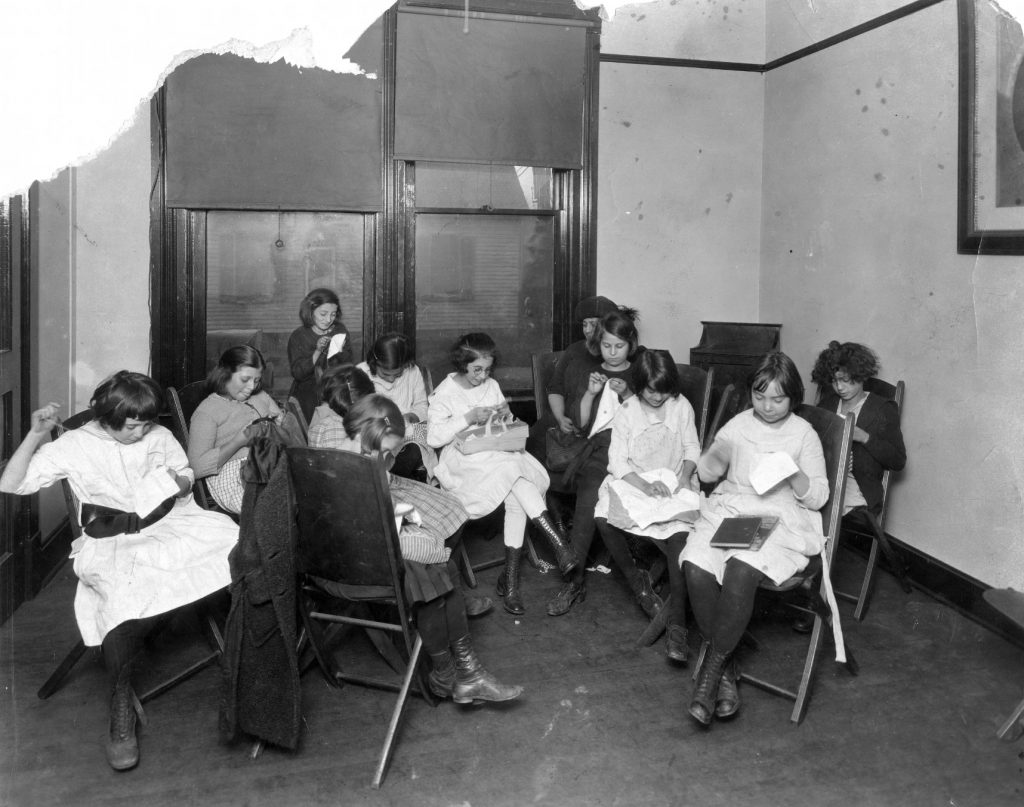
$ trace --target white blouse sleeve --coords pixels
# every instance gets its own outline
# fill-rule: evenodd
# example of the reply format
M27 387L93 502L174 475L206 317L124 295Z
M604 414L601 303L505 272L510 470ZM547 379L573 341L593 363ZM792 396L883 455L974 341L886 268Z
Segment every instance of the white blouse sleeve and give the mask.
M819 438L813 428L808 427L803 436L799 455L796 459L797 465L807 476L810 482L807 492L802 496L793 495L805 508L813 510L820 510L828 500L829 494L829 486L823 451Z
M629 447L633 432L631 419L629 414L631 409L628 405L620 408L613 419L611 427L611 440L609 450L608 472L614 479L621 479L633 470L629 462Z
M427 436L428 445L434 448L440 448L450 443L458 432L466 427L465 410L454 397L453 392L447 385L441 385L429 399L427 421L428 425Z

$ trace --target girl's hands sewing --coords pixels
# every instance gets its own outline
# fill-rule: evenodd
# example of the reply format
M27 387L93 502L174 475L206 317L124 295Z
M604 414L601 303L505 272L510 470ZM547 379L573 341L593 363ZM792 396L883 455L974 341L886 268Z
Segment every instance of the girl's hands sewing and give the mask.
M485 424L494 412L496 407L479 406L471 408L464 417L469 425L480 425Z

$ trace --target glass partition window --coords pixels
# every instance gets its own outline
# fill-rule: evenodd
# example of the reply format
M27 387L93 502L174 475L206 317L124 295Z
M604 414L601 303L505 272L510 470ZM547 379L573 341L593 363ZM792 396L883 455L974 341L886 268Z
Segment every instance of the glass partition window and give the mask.
M421 213L416 216L416 263L415 270L417 359L430 368L436 383L451 371L447 350L459 335L472 331L485 331L495 340L500 355L495 376L508 395L532 390L531 352L551 350L553 297L554 223L553 216L444 214ZM422 177L417 167L417 191Z
M353 343L354 355L362 357L364 242L364 216L357 213L233 212L209 212L207 222L206 279L207 370L212 367L225 349L238 344L250 344L260 349L269 365L266 386L276 398L286 397L292 381L286 349L289 336L301 323L299 316L300 301L311 288L324 287L336 291L342 303L341 317Z
M490 165L427 162L417 161L416 166L416 203L418 208L452 208L510 210L547 210L552 208L552 169L528 166Z

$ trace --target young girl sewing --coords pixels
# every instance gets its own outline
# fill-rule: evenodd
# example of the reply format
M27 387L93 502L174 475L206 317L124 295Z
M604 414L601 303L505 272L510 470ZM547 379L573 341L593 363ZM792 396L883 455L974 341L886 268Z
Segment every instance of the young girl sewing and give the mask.
M289 338L287 349L289 365L294 380L289 394L297 399L307 421L311 418L313 410L317 403L317 382L326 367L328 350L332 337L339 334L345 337L340 354L340 362L351 363L353 359L351 340L347 330L341 320L341 305L337 294L330 289L317 288L310 291L301 302L299 312L302 326L294 331Z
M458 498L472 518L480 518L505 503L504 537L506 562L497 584L497 593L504 598L504 607L510 614L521 614L525 611L519 587L519 571L527 518L544 534L554 549L560 571L565 575L576 567L577 559L563 536L549 517L544 497L549 481L548 474L535 458L523 451L484 451L466 455L450 444L458 433L469 426L484 424L494 416L508 416L509 408L497 382L490 378L496 359L497 351L494 341L485 333L470 333L461 336L451 348L450 356L454 369L438 386L430 399L428 411L428 444L437 450L447 446L441 455L435 473L442 486Z
M584 600L586 595L585 580L586 558L592 543L595 529L594 510L598 500L598 491L608 472L608 450L612 437L611 424L614 411L640 387L634 380L634 361L640 349L635 310L623 308L613 310L601 317L587 341L588 353L600 361L596 366L586 361L571 362L564 371L565 411L579 435L589 439L581 459L573 474L576 497L569 541L580 562L570 578L548 603L547 614L555 616L567 613L575 602Z
M510 700L519 697L523 688L501 684L483 668L476 656L469 633L466 605L457 583L459 573L450 558L451 550L445 543L459 529L468 516L456 499L443 491L389 474L389 485L394 504L411 504L422 517L422 525L405 524L398 535L406 570L405 579L406 594L413 603L416 626L434 666L429 678L432 691L440 698L451 698L457 703ZM343 440L331 439L314 446L336 448L362 453L381 452L392 459L404 442L405 421L397 406L387 398L374 393L355 402L343 417L347 437Z
M248 455L248 444L251 436L247 427L256 420L269 417L280 418L283 412L261 386L265 363L260 351L246 345L241 345L226 350L207 378L209 394L194 411L189 426L188 459L197 477L204 478L212 496L221 507L232 513L241 513L244 485L239 472Z
M649 497L665 497L675 492L662 481L649 481L640 476L646 472L667 468L674 475L678 488L697 489L694 474L700 450L692 407L681 393L681 384L675 363L668 352L647 350L638 357L634 377L639 393L622 404L612 424L607 477L601 487L595 511L595 519L605 544L645 612L652 618L661 607L660 597L654 593L649 576L637 568L629 549L626 532L608 522L611 481L623 479ZM666 556L669 575L671 608L667 621L667 656L674 661L685 663L688 657L686 622L686 589L679 559L692 524L681 521L672 521L629 532L652 542Z
M713 717L728 718L736 714L740 706L732 655L751 617L756 589L765 576L778 585L806 566L809 557L820 553L824 539L819 510L828 499L829 491L822 446L813 426L792 412L803 401L804 389L800 375L790 357L775 351L762 358L751 375L749 385L752 408L737 415L720 429L708 451L699 460L697 470L702 482L713 482L723 478L708 499L681 555L690 601L698 626L711 645L698 678L689 712L700 724L709 725ZM709 544L723 518L741 515L778 515L779 523L759 550L717 549ZM751 474L767 454L786 453L798 470L759 496L751 485Z
M854 414L856 423L853 433L852 468L847 477L844 501L844 514L862 506L876 516L882 505L882 477L885 470L900 471L906 463L906 452L899 421L899 412L895 402L869 393L864 389L864 382L877 374L879 366L878 357L871 349L861 344L832 342L819 354L812 372L812 379L819 387L819 406L842 415Z
M426 424L428 405L426 385L406 337L398 333L389 333L377 339L367 354L366 362L357 365L370 376L376 392L394 401L403 414L407 428L406 443L396 457L393 472L398 475L426 482L428 473L436 463L434 452L426 445Z
M139 373L120 371L99 385L90 402L93 420L47 444L46 437L58 422L57 404L51 403L32 413L30 430L0 476L0 492L27 495L65 478L81 504L80 520L84 534L71 545L78 584L74 611L85 646L103 645L103 659L112 679L109 733L106 746L107 761L116 770L132 769L139 761L131 683L132 663L157 616L203 598L231 583L227 556L237 542L238 528L229 517L199 508L189 494L194 479L184 451L168 430L154 423L164 407L163 393L155 381Z
M351 364L328 366L318 385L318 396L322 402L314 411L308 427L308 442L313 446L314 434L328 430L344 435L342 419L353 403L365 396L374 393L374 386L367 374L356 366Z

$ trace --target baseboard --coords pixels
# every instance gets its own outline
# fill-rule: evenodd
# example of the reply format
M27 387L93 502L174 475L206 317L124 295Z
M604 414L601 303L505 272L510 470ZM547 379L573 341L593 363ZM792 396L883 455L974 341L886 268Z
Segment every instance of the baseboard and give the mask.
M890 541L907 564L908 578L913 586L967 618L990 630L1018 647L1024 649L1024 626L1019 625L995 609L983 599L983 593L991 587L889 535ZM869 538L858 536L844 536L843 545L866 557L869 549ZM885 558L880 556L880 566L891 573Z

